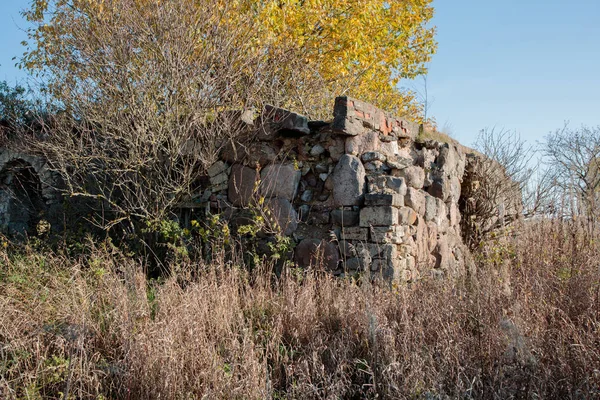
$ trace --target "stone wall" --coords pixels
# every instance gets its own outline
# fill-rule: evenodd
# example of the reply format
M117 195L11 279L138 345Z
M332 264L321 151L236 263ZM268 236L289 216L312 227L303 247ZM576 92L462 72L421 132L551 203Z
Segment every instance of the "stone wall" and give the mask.
M336 274L346 274L368 269L372 274L393 280L410 281L424 274L442 275L459 273L469 266L469 254L461 239L459 201L468 152L460 144L418 139L419 125L386 113L369 104L347 97L341 97L336 100L332 122L309 121L303 116L284 110L267 107L260 118L248 123L248 135L224 147L220 159L208 171L209 187L196 198L199 207L204 207L227 217L235 228L248 219L248 210L264 209L267 216L272 216L271 226L292 237L297 245L293 257L302 268L320 263Z
M58 188L60 180L48 167L46 161L42 158L29 154L4 148L0 150L0 232L12 235L25 235L34 234L38 229L38 223L43 220L52 222L55 229L62 224L62 197Z
M336 98L332 121L310 121L298 114L268 105L256 119L253 112L235 113L246 134L223 145L219 159L198 180L203 186L179 211L182 225L189 225L192 215L218 214L226 220L234 233L242 226L254 223L258 217L267 224L259 237L267 254L268 242L278 235L291 236L295 251L287 256L301 267L323 266L338 276L363 271L391 280L410 281L425 275L441 276L458 274L471 267L470 255L461 238L461 212L473 206L471 198L465 200L464 193L473 194L478 182L470 182L473 167L481 156L453 141L445 142L423 139L416 124L389 114L369 104L346 97ZM48 220L54 228L63 226L65 218L59 186L60 179L49 169L45 159L0 148L0 229L6 234L34 234L39 221ZM508 207L494 204L500 214L506 214Z

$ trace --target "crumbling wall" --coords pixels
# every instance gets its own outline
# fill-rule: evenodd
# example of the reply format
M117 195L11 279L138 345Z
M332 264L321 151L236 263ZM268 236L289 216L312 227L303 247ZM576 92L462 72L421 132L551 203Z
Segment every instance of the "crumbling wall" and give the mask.
M471 267L470 255L461 237L461 210L472 200L464 198L463 188L472 186L478 182L464 182L473 164L473 152L457 143L420 139L418 125L389 114L369 104L347 97L340 97L336 100L332 121L310 121L303 116L286 110L268 106L255 119L253 111L236 113L246 134L223 145L219 158L198 181L203 183L201 191L190 196L189 202L182 204L179 214L183 225L190 225L192 214L217 214L227 221L232 231L237 233L239 227L251 225L259 218L267 224L259 237L266 253L277 234L291 237L294 251L289 257L300 267L323 266L339 276L363 271L389 280L410 281L425 275L443 276L463 273ZM37 222L47 219L53 227L61 226L64 218L58 178L41 158L4 149L0 153L0 229L10 233L32 233ZM15 186L26 181L28 186L20 189ZM497 206L498 210L506 213L506 207Z
M301 267L308 267L319 262L338 275L368 270L373 274L392 280L411 281L425 274L443 275L460 273L469 267L469 254L461 239L459 202L467 155L463 147L453 143L417 140L418 125L386 113L369 104L347 97L341 97L336 100L332 122L309 121L302 116L282 109L267 108L260 117L248 126L248 135L225 146L220 159L208 171L209 187L196 199L202 206L226 216L235 227L240 225L239 219L247 219L246 209L260 206L265 208L283 234L291 236L296 243L294 259Z
M59 180L47 167L47 163L43 158L21 152L16 152L6 148L0 150L0 232L12 235L25 235L36 234L39 229L38 222L43 221L52 221L55 228L62 222L62 202L60 193L57 187ZM49 229L45 225L42 230Z

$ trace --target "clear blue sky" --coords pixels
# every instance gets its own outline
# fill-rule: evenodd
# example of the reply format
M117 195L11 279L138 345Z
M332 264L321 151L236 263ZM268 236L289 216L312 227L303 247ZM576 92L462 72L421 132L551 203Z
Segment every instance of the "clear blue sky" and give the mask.
M0 81L5 80L12 84L23 81L26 77L26 73L15 67L16 60L12 60L13 57L20 57L24 51L24 47L19 43L28 37L25 32L27 25L19 12L29 4L28 0L0 0Z
M438 28L439 48L430 65L428 88L431 102L430 115L435 117L440 127L449 126L454 137L466 145L471 144L480 128L496 126L515 129L524 137L532 141L539 140L549 132L561 127L567 119L573 125L600 125L600 0L433 0L436 11L434 23ZM12 83L25 79L26 75L14 67L13 56L20 56L24 50L19 43L27 37L21 30L27 26L18 12L28 4L28 0L0 0L0 80L7 80ZM421 81L407 85L419 88Z
M519 131L523 137L533 141L541 139L550 131L562 127L566 119L573 125L600 125L600 0L435 0L436 15L434 23L438 28L438 52L432 59L428 81L429 96L434 98L430 113L438 122L438 126L451 125L454 137L465 144L471 144L480 129L496 125Z

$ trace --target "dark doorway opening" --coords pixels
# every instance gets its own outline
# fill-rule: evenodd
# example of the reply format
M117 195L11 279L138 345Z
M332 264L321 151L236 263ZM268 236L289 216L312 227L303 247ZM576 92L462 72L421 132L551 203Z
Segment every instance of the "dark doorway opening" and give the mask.
M45 203L42 196L41 185L40 179L34 168L28 163L19 159L8 162L0 172L0 229L5 233L11 235L30 235L35 234L37 225L43 215L45 208Z

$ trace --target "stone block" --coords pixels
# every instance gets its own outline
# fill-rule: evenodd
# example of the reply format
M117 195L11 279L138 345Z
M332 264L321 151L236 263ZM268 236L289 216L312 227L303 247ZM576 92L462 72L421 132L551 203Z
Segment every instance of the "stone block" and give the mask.
M301 171L295 168L294 164L273 164L265 167L261 172L260 194L266 197L274 197L283 198L292 201L296 194L301 176Z
M427 222L432 221L436 221L438 218L438 210L437 205L436 198L427 194L426 196L425 194L425 210L424 217Z
M382 245L370 243L361 242L356 244L357 252L360 252L366 254L371 258L378 258L381 250Z
M449 197L443 198L441 199L444 201L450 200L453 202L458 202L459 199L461 194L461 187L462 183L460 178L459 177L454 175L450 177L450 192Z
M396 225L398 221L398 208L391 206L378 206L374 207L367 207L363 208L360 212L360 227L381 226L387 226Z
M456 228L460 225L461 217L459 209L457 204L452 202L449 206L449 222L451 227Z
M380 193L385 192L385 191L387 187L385 177L381 175L368 175L367 178L367 191L370 193Z
M410 255L415 253L415 249L414 245L411 245L403 244L399 246L398 252L399 256L405 258L409 256Z
M407 255L405 259L406 259L406 268L410 270L412 270L416 269L416 260L414 256L408 255Z
M344 153L345 155L345 142L346 138L331 134L322 133L320 136L322 145L329 153L330 158L336 163Z
M258 140L272 140L276 138L280 132L284 131L293 132L299 134L306 135L310 133L310 130L308 126L308 120L305 116L280 108L269 105L266 105L260 118L261 125L258 131Z
M370 227L370 233L371 241L375 243L386 244L400 244L403 242L404 232L405 234L404 227L400 226L394 226L390 227Z
M268 222L271 229L276 232L280 232L284 235L290 235L298 228L298 216L289 200L281 198L275 198L267 200L266 207L269 211Z
M358 227L348 227L342 229L341 234L341 239L344 240L360 241L363 242L367 241L369 237L369 233L368 228Z
M363 243L357 243L353 248L352 256L342 260L342 267L348 270L355 271L368 269L372 261L372 258L370 252Z
M404 178L391 176L392 175L368 175L367 178L368 185L367 183L368 192L372 193L385 192L389 192L396 193L402 196L406 195L407 187Z
M228 174L224 171L214 176L210 177L210 181L211 185L216 186L222 185L227 183L229 179L229 174Z
M432 183L428 190L428 193L444 201L448 201L457 202L460 197L461 193L461 179L456 176L438 176L434 178Z
M399 176L405 178L407 186L417 189L423 188L425 179L425 172L422 167L416 166L410 166L400 171Z
M229 169L229 165L226 163L222 161L216 161L207 171L207 173L210 178L212 178L222 173L227 171Z
M214 193L226 191L228 188L228 180L217 185L212 186L211 189Z
M315 172L319 174L324 173L328 174L330 171L330 164L324 161L317 164L316 164L314 168Z
M331 217L332 221L335 225L342 226L346 226L350 227L353 226L358 225L359 221L359 212L352 210L344 210L336 209L331 212Z
M444 237L443 237L438 240L436 244L433 252L435 257L435 263L434 268L439 269L447 270L451 267L454 260L447 241Z
M229 179L228 190L229 201L235 206L246 206L250 204L255 196L255 192L258 181L258 175L256 170L237 164L233 165Z
M373 259L371 263L370 268L372 272L382 272L387 270L387 260L381 259Z
M369 131L357 136L351 136L346 138L345 143L345 153L352 155L359 156L366 152L378 151L381 145L381 141L379 139L379 135L375 132Z
M382 141L380 144L380 153L381 153L386 156L386 159L395 157L398 154L399 150L398 142L395 140L391 141Z
M392 190L402 196L405 196L407 192L407 186L404 178L400 177L389 176L385 176L386 187L391 190Z
M435 169L431 169L427 170L426 168L425 173L424 186L425 188L429 188L433 183L438 174L436 170Z
M446 228L450 225L449 222L449 212L448 208L446 204L443 200L436 198L435 197L437 212L437 217L435 221L439 227L445 226Z
M225 146L224 147L221 152L221 158L226 161L233 164L240 163L254 168L257 164L263 166L267 165L275 161L279 153L279 150L269 143L261 142L250 143L250 144L232 141Z
M334 200L330 199L330 194L326 192L321 194L318 197L318 201L323 203L324 204L331 203L332 207L333 205L333 201Z
M456 170L459 159L459 157L454 145L446 143L439 150L439 155L437 159L437 164L441 170L447 173L452 173Z
M425 212L425 197L424 193L414 188L409 187L406 194L405 199L405 205L411 208L416 211L418 215L424 216Z
M399 194L393 193L369 193L365 195L365 206L389 206L400 207L404 205L404 197Z
M359 242L356 247L356 252L357 256L356 257L360 260L361 268L365 269L370 263L371 263L372 259L370 251L361 244Z
M371 265L371 270L374 272L379 272L384 279L394 280L400 268L402 260L398 255L397 246L393 244L385 244L383 245L377 245L378 250L378 254L374 256Z
M379 152L373 151L369 151L371 152L366 152L362 154L361 159L364 162L371 162L376 161L385 162L387 157L383 154Z
M303 222L308 222L309 218L310 210L310 206L308 205L301 205L299 208L299 220Z
M366 111L366 116L364 108L357 113L355 108L356 100L345 97L338 97L335 102L334 111L334 120L331 127L336 133L343 134L350 136L355 136L363 134L369 127L365 125L365 117L369 120L377 117L373 115L375 110L374 106L372 110Z
M342 262L342 265L346 270L351 271L360 271L364 270L365 266L365 265L362 261L362 259L357 257L353 257L353 258L346 259L348 260Z
M328 225L330 221L330 214L329 210L324 209L321 207L313 207L309 214L308 223L312 225Z
M313 191L309 189L308 189L304 191L301 196L301 201L306 202L310 202L313 198Z
M334 201L337 206L350 206L362 204L364 198L365 184L365 170L361 162L357 157L345 154L339 160L333 172L332 178L333 186L333 193Z
M443 200L447 199L450 193L450 187L448 181L442 177L435 177L427 191L430 195Z
M417 218L417 224L413 225L409 225L405 226L406 228L406 234L412 236L416 235L418 231L418 226L419 218Z
M439 168L435 161L439 154L439 150L436 148L431 149L423 148L419 157L418 162L424 169L429 170Z
M311 156L316 157L320 155L325 152L325 148L319 144L316 144L311 148L310 153Z
M412 208L408 207L400 207L399 210L399 224L403 225L408 226L414 225L417 221L418 214Z
M430 222L426 222L426 233L425 237L427 242L427 248L429 252L433 251L438 240L439 235L440 235L437 224L434 224L436 223L432 221Z
M402 170L413 165L414 161L412 158L402 155L396 155L392 156L388 156L386 162L390 168L398 170Z
M390 169L386 164L380 161L372 161L364 164L364 166L365 170L371 173L387 173L391 170Z
M277 158L279 151L272 146L266 143L253 143L247 147L247 156L244 161L244 164L252 167L256 167L257 165L264 166L274 162Z

